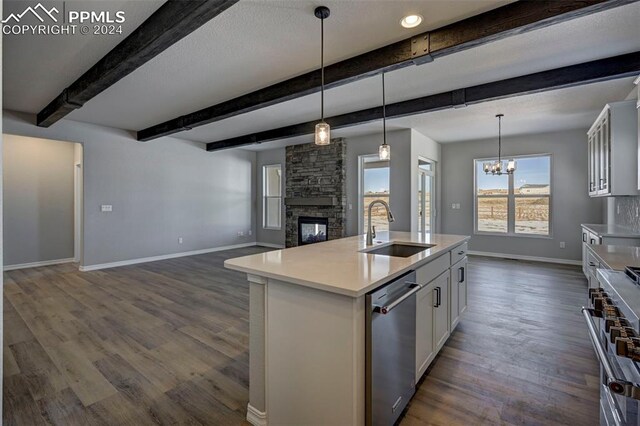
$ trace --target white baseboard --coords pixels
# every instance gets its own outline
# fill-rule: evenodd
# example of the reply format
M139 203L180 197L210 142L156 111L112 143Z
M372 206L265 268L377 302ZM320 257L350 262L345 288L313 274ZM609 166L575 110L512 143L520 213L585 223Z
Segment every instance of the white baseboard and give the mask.
M255 408L249 403L247 406L247 414L246 418L248 422L255 426L267 426L267 417L265 412L261 412Z
M80 266L78 270L84 272L131 265L183 257L203 254L220 251L242 248L255 246L257 242L250 242L234 245L224 246L213 248L197 250L187 252L175 253L164 255L128 260L108 263Z
M285 247L285 245L269 243L257 242L256 244L257 246L261 246L269 248L280 249L284 249Z
M521 260L537 262L554 263L558 264L577 265L582 265L582 261L578 260L563 259L521 255L509 254L487 252L475 251L468 251L468 255L473 255L499 258Z
M3 268L4 271L7 271L21 269L55 265L75 262L75 258L69 258L65 259L61 259L45 261L37 262L26 263L22 264L6 265Z

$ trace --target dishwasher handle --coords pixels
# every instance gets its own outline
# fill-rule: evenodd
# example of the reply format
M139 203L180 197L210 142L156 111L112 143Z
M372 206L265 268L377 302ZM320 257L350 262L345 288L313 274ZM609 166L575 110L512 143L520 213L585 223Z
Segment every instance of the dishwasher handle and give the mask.
M416 283L408 283L410 290L399 297L389 304L388 305L380 306L375 305L373 308L373 312L378 313L385 315L387 314L396 307L416 293L423 287Z

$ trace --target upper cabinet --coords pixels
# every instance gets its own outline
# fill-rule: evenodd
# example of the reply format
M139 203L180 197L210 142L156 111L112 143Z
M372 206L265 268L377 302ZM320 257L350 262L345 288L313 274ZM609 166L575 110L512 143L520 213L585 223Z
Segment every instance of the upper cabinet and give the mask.
M635 99L607 104L587 133L588 139L588 190L590 196L621 196L638 195L639 184L638 179L638 116Z

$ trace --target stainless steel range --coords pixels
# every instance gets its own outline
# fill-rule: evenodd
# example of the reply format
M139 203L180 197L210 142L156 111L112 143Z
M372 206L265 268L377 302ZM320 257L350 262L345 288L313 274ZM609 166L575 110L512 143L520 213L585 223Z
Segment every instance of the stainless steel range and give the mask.
M640 425L640 287L622 272L599 269L597 273L599 287L589 289L589 308L582 309L597 358L600 362L600 424L610 426L617 425Z

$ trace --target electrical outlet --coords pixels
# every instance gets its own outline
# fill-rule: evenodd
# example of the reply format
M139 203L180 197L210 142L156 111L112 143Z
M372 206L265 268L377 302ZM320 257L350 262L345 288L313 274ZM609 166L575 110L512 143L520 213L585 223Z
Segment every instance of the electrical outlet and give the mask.
M253 235L252 234L252 230L249 230L248 233L249 236Z
M180 237L178 239L178 244L183 244L183 239L184 238Z
M561 249L565 249L566 247L566 245L564 241L561 241L560 243L560 247Z
M113 210L113 209L112 205L101 205L101 212L112 212Z
M242 231L238 231L238 237L242 237L244 236L244 232Z

